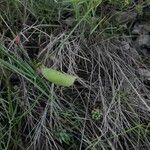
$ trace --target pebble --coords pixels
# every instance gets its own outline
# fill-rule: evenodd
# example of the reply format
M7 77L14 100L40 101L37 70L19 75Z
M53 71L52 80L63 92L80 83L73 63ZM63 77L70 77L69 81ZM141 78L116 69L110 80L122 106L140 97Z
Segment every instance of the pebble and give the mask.
M138 45L143 48L150 48L150 35L140 35L137 39Z
M118 12L118 16L116 17L116 21L120 24L124 24L125 23L126 24L130 22L134 22L136 20L137 14L136 12L130 11L126 11L124 12Z
M137 73L143 77L145 77L149 79L150 77L150 71L148 69L140 68L137 70L139 72Z
M138 24L138 23L134 25L132 32L132 34L137 35L137 37L136 41L135 41L137 46L141 48L148 48L149 50L150 46L150 33L149 35L150 31L150 23L146 22L145 23L143 22L142 24Z

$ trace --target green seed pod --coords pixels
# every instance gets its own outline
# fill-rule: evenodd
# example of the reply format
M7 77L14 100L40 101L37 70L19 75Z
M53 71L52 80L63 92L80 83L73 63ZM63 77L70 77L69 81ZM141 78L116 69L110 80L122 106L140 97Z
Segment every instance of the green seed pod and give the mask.
M42 66L40 69L41 72L44 77L49 81L57 85L69 87L69 86L73 85L73 84L77 77L64 73L61 72L53 69Z

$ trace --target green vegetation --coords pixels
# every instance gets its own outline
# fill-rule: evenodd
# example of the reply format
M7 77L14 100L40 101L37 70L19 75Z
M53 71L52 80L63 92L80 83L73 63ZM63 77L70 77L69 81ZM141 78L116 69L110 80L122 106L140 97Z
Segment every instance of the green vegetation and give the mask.
M127 23L117 21L122 12L130 10L137 13L141 16L143 15L143 7L149 3L149 1L136 4L131 0L1 0L0 3L0 150L28 150L32 149L47 150L105 150L110 149L115 150L147 148L150 143L150 104L149 100L150 92L136 73L136 69L143 63L141 57L129 39L133 22L126 24ZM47 67L39 73L39 63ZM131 47L129 48L123 43L127 43ZM65 72L66 74L60 73Z
M42 66L40 69L43 76L48 80L53 83L57 85L65 86L69 87L69 86L73 85L73 84L75 81L77 77L64 73L62 73L56 70Z
M100 120L102 114L99 108L95 108L97 109L93 109L92 112L92 119L95 120Z

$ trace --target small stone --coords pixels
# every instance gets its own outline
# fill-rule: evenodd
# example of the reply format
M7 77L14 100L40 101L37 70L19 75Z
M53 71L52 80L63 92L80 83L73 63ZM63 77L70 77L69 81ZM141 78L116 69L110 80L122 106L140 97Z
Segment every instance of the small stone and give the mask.
M138 69L138 74L142 76L143 77L150 78L150 71L147 69L142 68Z
M150 35L140 35L137 39L138 44L141 48L142 47L150 48Z
M142 28L142 26L138 24L135 24L132 31L132 34L139 35L140 35Z
M122 44L123 49L128 50L131 48L129 43L125 41L123 41Z
M128 11L124 12L118 13L120 14L116 17L116 21L120 24L124 24L125 23L126 24L130 22L132 22L136 20L137 14L136 12Z
M132 33L133 34L139 35L142 34L149 34L150 30L150 23L144 22L140 24L136 23L133 28Z
M133 34L137 35L136 44L137 46L141 48L145 48L149 49L150 47L150 33L149 35L150 31L150 23L146 22L142 22L141 24L137 23L135 24L133 28L132 33Z

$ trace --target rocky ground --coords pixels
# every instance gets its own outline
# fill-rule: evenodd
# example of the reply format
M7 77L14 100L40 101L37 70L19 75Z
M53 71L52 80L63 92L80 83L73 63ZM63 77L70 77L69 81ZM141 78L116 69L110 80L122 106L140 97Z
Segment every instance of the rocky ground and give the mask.
M150 7L148 6L147 6L143 8L143 11L141 15L140 15L137 13L131 11L127 12L122 12L117 19L121 23L125 23L126 27L130 25L131 29L131 37L133 37L128 39L130 40L134 47L138 52L141 56L145 65L139 66L138 70L137 68L137 72L144 80L144 81L148 88L150 88ZM129 43L125 43L126 49L131 48Z

